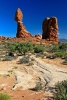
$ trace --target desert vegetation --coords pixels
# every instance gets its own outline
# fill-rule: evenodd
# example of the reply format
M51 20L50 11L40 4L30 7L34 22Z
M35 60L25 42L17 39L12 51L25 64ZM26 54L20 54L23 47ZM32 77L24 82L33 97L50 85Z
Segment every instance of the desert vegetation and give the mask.
M67 100L67 80L63 80L65 81L59 82L55 85L56 89L55 93L54 94L54 100Z
M11 97L9 95L0 93L0 100L11 100Z
M25 42L21 43L17 42L8 42L10 43L6 42L2 42L1 44L0 42L0 60L6 61L10 61L15 59L19 56L22 55L20 56L24 55L24 56L29 54L27 53L33 53L34 54L35 52L36 56L36 57L40 57L39 56L43 58L44 58L45 55L46 57L47 58L53 59L57 58L59 58L63 59L61 58L65 59L65 65L67 61L67 43L62 43L56 44L52 42L51 44L41 44L35 45L29 42ZM48 53L45 53L46 52Z

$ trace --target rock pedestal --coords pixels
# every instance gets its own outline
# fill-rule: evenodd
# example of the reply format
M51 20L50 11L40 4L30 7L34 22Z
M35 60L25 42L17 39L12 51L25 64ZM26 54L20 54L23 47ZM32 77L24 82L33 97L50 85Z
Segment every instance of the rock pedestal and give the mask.
M19 38L23 38L27 37L32 36L26 29L22 22L23 16L22 11L18 8L15 14L15 20L17 23L17 32L16 37Z
M42 26L43 33L42 34L42 39L44 39L55 42L58 42L58 25L57 18L55 17L50 17L52 18L47 18L43 21Z

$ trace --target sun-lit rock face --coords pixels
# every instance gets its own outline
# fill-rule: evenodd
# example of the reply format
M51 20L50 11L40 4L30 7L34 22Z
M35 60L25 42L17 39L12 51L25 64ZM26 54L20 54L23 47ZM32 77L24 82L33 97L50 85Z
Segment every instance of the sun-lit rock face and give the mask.
M23 38L32 36L26 29L22 22L23 16L22 11L18 8L15 14L15 21L17 21L17 32L16 37L19 38Z
M22 22L23 16L22 12L19 7L16 11L15 16L15 21L20 22L18 21Z
M47 18L43 21L42 26L43 33L42 34L42 39L44 39L55 42L58 42L58 22L56 17L50 17L52 18Z

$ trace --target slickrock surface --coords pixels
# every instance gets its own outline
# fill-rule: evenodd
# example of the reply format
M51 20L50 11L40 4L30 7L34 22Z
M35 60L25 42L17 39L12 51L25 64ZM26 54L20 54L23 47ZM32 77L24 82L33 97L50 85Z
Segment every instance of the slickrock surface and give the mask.
M44 61L46 61L44 58L44 60L41 58L36 58L36 56L35 55L31 55L30 58L30 59L33 58L34 60L33 64L35 65L28 66L28 64L18 64L20 58L23 58L21 57L17 58L16 60L10 61L6 61L0 62L0 81L1 79L0 84L0 91L4 93L10 94L12 97L13 95L13 99L11 100L27 100L26 98L30 98L28 100L35 100L33 99L37 100L43 100L44 97L44 100L50 100L45 98L52 96L51 90L53 93L55 86L55 84L59 81L66 80L67 78L67 67L66 69L63 65L62 68L59 64L60 67L57 66L59 65L49 64L49 60L48 63ZM44 91L37 92L29 90L29 89L33 89L36 85L36 82L41 82L44 87ZM28 90L28 93L31 93L27 95L24 93L27 93ZM24 96L23 99L21 99L22 97L23 96ZM15 66L17 67L15 70ZM17 96L16 98L16 94L17 92ZM39 97L35 97L38 95ZM24 92L25 90L26 92ZM39 95L40 92L40 96ZM34 94L31 94L32 93ZM33 95L33 98L32 97Z
M44 39L55 42L58 42L58 22L56 17L50 17L52 18L47 18L43 21L42 26L43 33L42 34L42 39Z

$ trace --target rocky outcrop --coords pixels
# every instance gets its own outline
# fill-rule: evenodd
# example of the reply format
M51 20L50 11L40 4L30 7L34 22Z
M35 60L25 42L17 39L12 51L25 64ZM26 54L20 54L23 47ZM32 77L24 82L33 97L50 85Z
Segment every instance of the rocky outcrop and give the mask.
M38 33L36 36L35 34L35 38L39 39L40 41L41 37Z
M17 23L17 32L16 37L19 38L23 38L32 36L26 29L22 22L23 16L22 11L18 8L15 14L15 20Z
M42 39L45 39L49 41L58 42L58 25L57 18L55 17L50 17L52 18L47 18L43 21L42 26L43 33L42 34Z

